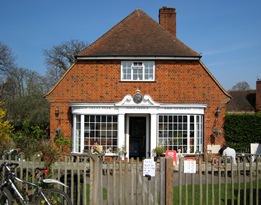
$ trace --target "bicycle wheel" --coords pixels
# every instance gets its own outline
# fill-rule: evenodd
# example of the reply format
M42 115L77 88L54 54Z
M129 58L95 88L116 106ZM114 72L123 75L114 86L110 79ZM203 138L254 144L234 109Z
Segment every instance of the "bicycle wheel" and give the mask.
M72 203L69 197L66 193L61 190L57 189L48 189L46 190L41 191L43 192L39 196L36 202L37 205L44 205L48 204L45 200L42 194L47 198L48 202L53 205L72 205Z
M12 195L8 189L9 188L4 187L2 191L0 193L0 204L3 205L11 205L12 203L12 199L13 199Z

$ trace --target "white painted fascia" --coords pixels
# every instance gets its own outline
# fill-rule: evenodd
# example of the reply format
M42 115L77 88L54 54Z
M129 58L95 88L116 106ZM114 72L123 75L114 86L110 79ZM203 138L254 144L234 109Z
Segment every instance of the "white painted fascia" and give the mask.
M155 102L149 95L144 95L143 100L140 104L136 104L133 100L133 96L128 93L120 102L116 103L70 103L69 105L71 106L73 114L123 114L127 113L132 114L136 113L151 114L165 114L169 113L176 114L204 114L205 108L208 106L205 104L168 104Z
M167 57L161 56L143 56L145 57L139 56L104 56L79 56L78 55L77 60L200 60L200 57L197 56L193 57L183 57L171 56Z

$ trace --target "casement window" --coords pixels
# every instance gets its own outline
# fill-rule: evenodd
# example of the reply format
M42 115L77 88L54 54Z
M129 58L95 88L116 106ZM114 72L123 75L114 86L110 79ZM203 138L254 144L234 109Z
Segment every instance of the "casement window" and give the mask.
M92 145L93 145L96 140L100 143L99 144L103 146L104 151L110 148L112 152L116 150L117 148L117 133L118 119L117 115L76 115L74 116L75 122L75 127L76 127L74 136L73 151L79 153L83 151L81 150L90 150Z
M124 81L154 81L155 79L155 62L153 61L122 61L121 66L121 80Z
M159 129L158 142L158 146L162 146L169 150L174 150L178 151L180 149L182 153L190 153L192 154L198 151L203 152L203 115L179 115L159 115Z

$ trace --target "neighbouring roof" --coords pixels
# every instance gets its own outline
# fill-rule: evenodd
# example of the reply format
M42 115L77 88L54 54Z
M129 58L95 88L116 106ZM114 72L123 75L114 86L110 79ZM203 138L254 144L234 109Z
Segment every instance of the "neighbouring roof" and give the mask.
M256 90L241 90L239 91L228 91L228 93L233 97L227 105L227 112L255 112L256 98Z
M121 57L135 57L139 56L158 57L195 57L199 58L202 56L187 46L178 39L172 34L166 30L158 23L140 9L137 9L125 18L106 33L78 54L77 57Z

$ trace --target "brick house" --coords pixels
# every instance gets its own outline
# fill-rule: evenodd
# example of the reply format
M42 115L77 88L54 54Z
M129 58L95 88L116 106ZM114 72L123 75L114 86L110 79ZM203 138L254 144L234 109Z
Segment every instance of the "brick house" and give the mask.
M181 149L183 153L194 155L196 151L205 152L209 145L219 145L224 141L223 130L224 117L226 112L226 103L230 100L230 96L222 87L202 62L199 54L180 41L176 36L176 9L163 7L159 11L159 24L139 8L137 9L77 55L77 60L68 70L56 85L47 93L46 97L50 103L50 123L51 137L55 136L57 129L67 137L72 137L72 153L81 153L85 150L89 150L94 141L98 140L106 150L111 147L112 151L125 145L128 157L151 157L153 148L157 146L163 146L171 150Z
M232 98L228 104L227 105L227 112L230 113L236 114L249 113L254 113L261 112L261 81L259 78L256 82L256 90L240 90L232 91L234 90L228 91L230 95Z

